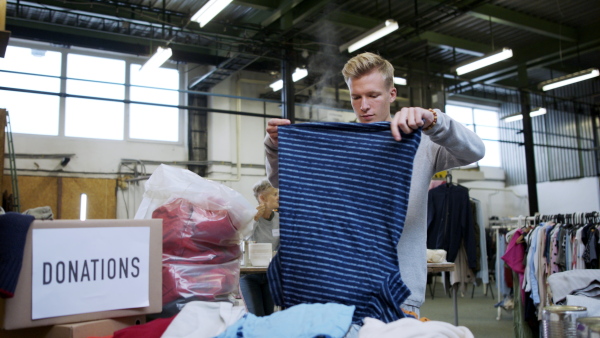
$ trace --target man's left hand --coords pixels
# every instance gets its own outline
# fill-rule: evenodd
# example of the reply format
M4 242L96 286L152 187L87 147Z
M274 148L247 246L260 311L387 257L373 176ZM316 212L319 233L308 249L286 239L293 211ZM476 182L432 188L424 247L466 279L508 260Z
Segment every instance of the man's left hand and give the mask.
M434 116L432 112L426 109L418 107L404 107L394 115L391 125L391 131L395 140L400 141L401 137L400 131L409 134L421 127L426 128L433 122Z

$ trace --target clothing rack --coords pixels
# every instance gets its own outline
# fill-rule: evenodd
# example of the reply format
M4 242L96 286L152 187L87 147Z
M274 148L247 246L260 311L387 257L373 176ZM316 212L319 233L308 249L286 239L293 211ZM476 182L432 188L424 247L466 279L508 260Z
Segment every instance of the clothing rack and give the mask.
M496 247L496 258L495 267L496 275L493 277L496 279L497 293L497 297L498 303L502 302L504 296L502 290L501 283L503 283L503 279L498 277L503 273L503 265L501 260L502 252L500 252L500 242L501 238L500 234L500 230L512 230L521 226L516 224L510 224L514 222L518 222L524 218L520 217L513 217L500 220L491 221L490 224L497 224L489 227L495 231ZM501 320L502 312L502 307L498 305L497 310L497 315L496 320Z
M501 258L503 254L500 244L501 237L500 232L502 230L512 230L526 226L537 226L541 223L552 222L559 224L583 224L592 223L596 224L600 223L600 212L595 211L591 212L571 213L561 214L543 215L507 217L496 220L489 220L489 228L494 230L496 241L496 272L499 276L498 269L502 269L503 265ZM503 297L501 285L502 281L497 279L498 297L498 301L501 302ZM501 319L502 308L498 307L497 321ZM520 289L520 284L517 289Z

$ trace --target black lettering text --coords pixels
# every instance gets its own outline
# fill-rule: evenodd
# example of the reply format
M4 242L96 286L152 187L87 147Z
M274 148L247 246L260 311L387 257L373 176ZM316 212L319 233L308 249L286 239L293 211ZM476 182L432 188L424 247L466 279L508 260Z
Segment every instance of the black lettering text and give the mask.
M120 258L119 261L120 265L119 274L119 278L128 278L128 268L129 270L128 261L130 261L126 257L124 261L123 258Z
M96 263L100 260L96 259L92 259L91 261L93 264L93 279L95 282L96 278Z
M135 269L135 272L132 271L132 277L138 277L139 275L139 268L137 264L135 264L140 262L138 261L140 261L138 257L133 257L131 261L131 264L134 271Z
M73 282L71 281L78 282L78 261L69 261L69 283Z
M60 261L59 261L56 266L56 279L57 283L61 284L64 282L65 278L65 266L64 262Z
M81 281L83 281L84 278L87 278L87 281L90 281L89 269L88 267L87 260L84 260L83 264L81 277Z
M116 275L116 263L115 259L112 259L112 258L108 260L107 265L107 277L110 279L114 279Z
M43 284L46 285L51 283L52 281L52 264L47 262L44 262L43 265Z

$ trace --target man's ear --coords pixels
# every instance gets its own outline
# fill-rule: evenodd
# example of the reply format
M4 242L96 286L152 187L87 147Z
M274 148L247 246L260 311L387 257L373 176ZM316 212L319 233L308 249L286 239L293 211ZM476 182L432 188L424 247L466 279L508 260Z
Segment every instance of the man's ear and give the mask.
M393 86L390 91L390 103L394 102L396 100L397 94L397 89Z
M258 199L259 203L264 203L264 197L262 194L258 196Z

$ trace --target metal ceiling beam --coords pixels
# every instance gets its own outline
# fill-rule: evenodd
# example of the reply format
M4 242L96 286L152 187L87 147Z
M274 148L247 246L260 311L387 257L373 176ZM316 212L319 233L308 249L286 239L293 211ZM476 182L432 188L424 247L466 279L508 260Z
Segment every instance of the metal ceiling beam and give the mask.
M268 18L264 20L261 24L262 27L266 27L281 19L282 17L303 1L303 0L291 0L286 1L282 4L276 9L274 11Z
M501 24L553 38L572 42L577 41L578 33L576 29L556 23L495 5L489 4L483 4L466 13L469 15L484 20L491 20L496 23ZM427 0L429 3L442 4L445 0Z
M9 16L17 17L34 20L27 16L30 11L39 11L37 15L44 18L38 21L48 21L48 23L61 24L61 21L73 26L72 22L84 18L88 21L90 25L105 20L123 25L127 24L151 26L155 29L174 30L184 30L193 31L197 34L217 35L234 39L245 39L247 35L252 35L261 28L257 25L249 24L241 24L221 23L217 21L212 21L211 24L200 29L198 23L189 21L187 14L179 12L167 11L167 15L166 20L160 20L156 22L152 20L146 20L146 13L129 16L123 14L128 11L121 11L117 10L108 12L96 10L106 7L96 5L81 11L81 5L76 6L79 10L71 10L55 6L51 6L45 3L56 2L51 0L42 0L43 6L36 3L31 3L11 2L8 7L8 11ZM186 16L185 20L180 22L176 20L172 21L167 20L171 17L172 13L178 13ZM106 0L101 0L104 2L110 2Z
M307 0L298 4L292 11L293 15L292 26L294 26L305 20L309 17L317 12L330 2L330 0ZM281 27L286 30L292 27Z
M279 22L278 29L286 31L292 28L310 16L317 12L330 2L330 0L291 0L293 1L288 1L283 4L277 9L266 19L261 24L262 27L267 27L275 23Z
M512 73L516 76L516 69L519 64L525 64L529 68L535 67L547 66L565 59L570 55L574 57L581 54L596 50L600 44L600 36L596 33L590 40L576 44L564 42L562 47L558 48L554 39L545 39L533 45L518 49L513 49L514 56L510 59L474 72L472 80L477 82L481 81L490 82L494 82L496 75L506 79L507 72Z
M273 0L235 0L231 3L237 5L241 5L253 8L266 11L272 11L278 9L277 4L278 6L279 1Z
M491 46L487 44L483 44L447 35L441 34L431 31L427 31L410 40L414 41L427 40L429 45L447 49L451 49L455 48L459 53L477 56L481 56L492 51Z
M18 38L23 35L27 38L31 39L40 34L35 32L44 32L44 35L52 35L52 40L46 40L55 43L61 43L74 45L91 48L98 48L99 45L105 47L101 49L127 53L135 53L142 56L151 54L150 48L153 43L156 46L165 42L161 39L143 38L126 34L121 34L91 29L73 28L73 27L29 20L17 19L11 17L7 20L14 37ZM213 57L219 58L220 62L232 52L236 52L256 56L256 53L251 53L244 50L234 50L213 45L209 46L203 46L181 43L177 41L171 41L170 44L174 52L172 59L177 61L196 62L209 59ZM138 48L129 48L127 52L122 49L124 44L134 46ZM180 55L185 56L185 60L177 60ZM111 43L115 43L114 47ZM193 55L196 55L195 60Z
M165 10L161 7L153 7L128 3L122 1L100 0L86 1L76 0L71 1L53 0L39 0L34 3L38 4L41 9L45 8L50 11L54 10L65 9L82 13L91 13L130 20L135 20L154 23L165 24L173 26L182 27L189 22L190 14L187 13ZM13 4L23 4L18 1L8 1Z
M380 24L381 24L381 20L376 20L369 17L364 16L341 11L337 11L328 16L328 21L329 21L337 25L343 26L349 28L360 30L367 30L371 29Z
M485 4L468 13L471 16L485 20L490 20L496 23L516 28L549 37L565 41L573 42L577 41L578 35L577 30L567 26L538 18L494 5L489 4Z

